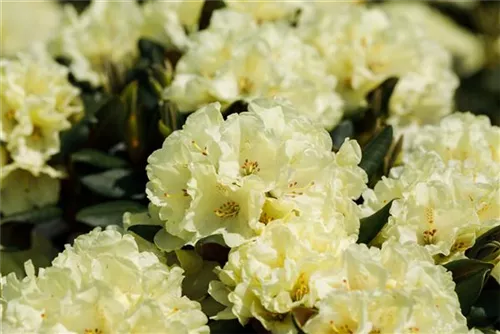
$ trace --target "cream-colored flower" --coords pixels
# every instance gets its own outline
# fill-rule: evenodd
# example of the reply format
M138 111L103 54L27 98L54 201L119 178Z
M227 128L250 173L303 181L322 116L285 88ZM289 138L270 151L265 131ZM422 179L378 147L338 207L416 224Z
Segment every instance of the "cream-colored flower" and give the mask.
M257 318L267 330L274 332L293 332L294 328L289 312L295 307L302 305L311 307L329 291L328 282L325 272L327 268L333 268L339 265L341 251L356 240L348 237L335 221L325 222L305 220L297 217L290 220L273 222L258 238L232 250L227 263L218 273L220 281L212 281L208 292L220 303L228 307L214 318L219 319L238 318L242 324L246 324L250 318Z
M218 273L220 281L212 282L209 290L213 297L228 308L217 315L216 319L227 319L236 318L245 325L251 317L258 319L266 329L274 333L297 333L289 312L297 307L316 308L320 312L308 320L303 328L306 333L357 332L405 332L413 330L424 332L459 332L467 330L465 318L461 314L451 275L442 267L435 265L428 252L422 247L404 246L393 241L385 243L381 250L355 244L332 227L318 222L305 222L298 219L289 221L273 223L261 236L231 251L228 262Z
M228 0L226 2L228 7L234 10L249 14L259 23L271 21L279 21L277 20L291 21L299 14L301 9L304 5L303 1L289 1L285 2L267 1L252 1Z
M194 36L189 51L179 61L176 67L176 76L172 85L166 91L165 97L177 103L181 111L187 112L192 111L210 102L219 101L225 106L237 100L250 101L258 97L274 97L285 98L293 102L297 109L326 128L332 128L342 117L342 102L334 92L336 81L333 76L326 74L325 64L316 51L302 42L293 29L285 24L266 23L259 26L250 15L229 10L222 10L214 13L209 28ZM227 22L239 21L233 26Z
M173 46L180 49L186 48L189 43L189 39L185 29L189 32L196 30L202 7L204 2L200 0L195 1L185 0L179 0L175 1L151 1L144 4L141 9L143 14L143 18L144 22L141 29L141 37L148 38L167 47Z
M123 76L126 69L130 67L138 53L137 42L140 37L141 27L144 20L139 5L134 1L94 1L79 15L72 6L65 6L65 18L58 34L51 44L53 55L66 57L71 61L70 68L77 80L89 82L93 86L110 85L110 77Z
M459 71L464 74L470 74L475 72L481 68L484 64L485 59L483 43L479 37L456 24L453 20L434 9L427 4L422 2L410 2L392 1L382 5L382 9L393 15L400 15L413 24L420 27L424 28L428 37L440 44L445 48L456 58Z
M91 232L76 239L73 246L68 246L52 263L51 267L40 270L37 276L30 261L25 264L27 277L20 281L12 273L2 279L2 298L3 302L2 325L8 332L89 333L150 333L154 332L173 333L208 333L207 318L201 311L198 303L181 296L181 283L183 279L183 270L178 267L169 267L159 261L153 253L139 251L133 236L123 235L113 229L102 231L98 228Z
M364 215L368 215L379 209L391 200L396 199L392 205L388 224L384 227L374 243L380 244L392 236L403 243L409 242L424 245L438 261L446 261L458 256L463 256L464 251L472 246L476 239L493 220L500 218L500 129L491 125L486 117L463 113L457 113L444 118L439 125L427 125L415 134L409 144L409 148L403 154L404 165L393 169L390 176L381 180L373 190L367 190L363 195L365 202L363 206Z
M343 267L332 279L332 292L316 305L319 313L308 320L303 328L306 333L354 332L359 333L413 333L417 332L426 333L467 333L466 321L460 310L459 302L454 290L455 285L450 274L443 267L434 265L428 253L413 246L403 246L394 242L388 242L380 249L369 249L364 245L352 245L343 255Z
M353 112L367 105L366 97L368 93L389 78L397 76L400 80L390 101L389 115L395 118L391 123L398 124L435 122L443 115L451 112L453 101L453 93L458 84L458 80L451 70L451 57L437 44L431 41L420 27L409 25L407 21L399 17L392 17L380 9L357 5L331 3L318 6L313 16L310 12L299 24L297 29L303 40L317 49L326 61L329 73L337 77L338 81L337 90L346 103L347 111ZM331 10L325 10L326 5Z
M444 162L461 164L465 173L484 182L486 178L492 177L495 178L500 175L500 128L496 126L492 126L490 120L485 116L457 112L441 120L439 124L426 126L422 128L413 136L407 140L407 148L403 156L403 161L418 160L420 152L435 152Z
M71 85L67 78L68 73L67 69L50 59L48 55L42 53L34 55L22 54L16 59L10 60L4 59L0 60L1 114L0 139L4 144L11 158L20 167L38 175L52 156L59 152L60 146L59 135L61 131L69 129L74 118L80 116L83 111L83 106L79 96L79 90Z
M287 107L270 100L262 100L249 105L249 112L230 115L227 121L223 121L219 104L211 104L190 115L183 129L174 133L166 139L162 148L149 156L147 169L149 180L146 191L151 204L150 215L154 225L159 223L166 228L157 234L156 242L159 247L168 250L178 248L185 244L193 244L200 239L211 235L222 234L228 246L234 247L259 234L271 221L294 215L298 215L327 220L335 217L349 233L357 233L360 213L353 201L365 189L366 174L357 166L361 158L360 147L353 141L347 141L337 155L331 152L331 140L327 132Z
M7 1L3 0L1 3L1 10L0 31L2 32L0 48L1 57L14 56L19 52L27 52L35 43L45 43L56 31L59 26L62 15L62 10L57 1L49 0L27 1Z

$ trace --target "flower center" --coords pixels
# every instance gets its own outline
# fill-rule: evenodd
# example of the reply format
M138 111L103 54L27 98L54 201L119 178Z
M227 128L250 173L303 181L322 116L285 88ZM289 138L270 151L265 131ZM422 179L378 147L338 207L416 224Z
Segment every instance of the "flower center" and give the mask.
M436 229L431 229L423 232L423 239L424 243L428 245L428 244L432 244L434 240L435 235L437 231Z
M298 301L302 299L309 291L308 283L307 278L306 278L304 273L302 273L297 280L292 291L291 296L293 301Z
M214 210L215 215L219 217L220 218L229 218L237 216L240 210L240 207L236 202L232 201L228 201L220 206L218 209Z
M241 166L242 171L245 176L249 175L254 174L260 171L259 164L257 161L250 161L247 159L246 158L244 162Z
M254 86L254 85L251 80L246 77L242 77L244 78L240 78L238 84L240 90L242 94L247 94L251 92Z

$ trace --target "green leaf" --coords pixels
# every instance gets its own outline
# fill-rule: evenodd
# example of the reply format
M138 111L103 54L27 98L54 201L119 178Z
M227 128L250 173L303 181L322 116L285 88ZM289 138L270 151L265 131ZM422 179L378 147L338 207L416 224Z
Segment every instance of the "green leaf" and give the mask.
M111 198L142 198L144 195L144 188L143 181L137 179L132 170L128 169L113 169L101 173L86 175L80 179L83 185L84 185L92 191L103 196Z
M254 332L249 329L244 327L236 320L219 320L215 321L209 321L208 325L210 329L210 333L215 334L227 334L231 333L231 334L254 333Z
M391 201L378 211L370 216L361 219L360 223L360 227L358 239L357 243L361 243L368 244L374 239L387 222L390 215L390 211L392 204L394 200Z
M133 232L135 233L144 239L150 242L154 243L154 238L157 232L161 230L163 226L155 225L133 225L128 228L128 230Z
M456 284L455 290L458 296L460 303L462 312L465 316L468 314L472 306L478 299L489 275L494 266L493 264L471 259L462 259L450 262L443 266L452 273L453 279Z
M96 128L92 130L89 141L90 141L89 145L92 146L106 149L119 142L124 139L124 129L125 115L126 117L124 106L119 97L113 96L104 103L96 112L96 116L98 120L98 124Z
M390 77L383 82L376 88L369 93L368 92L367 99L368 103L376 115L388 115L389 109L389 102L393 92L399 80L398 78L394 77Z
M59 218L62 214L62 210L55 206L48 206L42 208L23 212L4 217L2 218L1 223L2 224L9 222L25 222L29 223L36 224L47 222Z
M363 154L362 159L359 165L367 174L370 181L375 182L374 177L380 170L383 166L385 158L391 147L392 142L393 138L393 131L392 126L389 125L372 138L368 143L363 149Z
M354 136L354 126L351 120L344 120L333 129L330 133L331 139L332 137L333 147L334 151L338 151L344 142L346 138L353 138Z
M198 26L200 31L205 29L209 26L211 17L212 15L215 10L220 9L226 7L224 1L218 0L205 0L202 9L200 17Z
M36 270L37 268L50 266L52 260L58 253L49 240L33 232L28 238L30 240L31 248L21 251L11 252L3 251L5 250L0 251L0 255L1 259L0 264L0 269L2 277L12 272L19 278L25 277L24 264L26 261L31 260Z
M129 201L113 201L111 202L107 202L84 208L77 213L76 219L91 226L122 225L122 217L125 212L130 212L135 213L145 211L148 209L137 202Z
M163 127L164 128L160 128L161 133L166 137L175 130L180 129L182 126L178 109L177 105L173 102L169 101L164 101L160 109L160 116L161 120L160 121Z
M497 286L497 290L483 290L476 302L471 308L470 312L467 316L467 323L469 327L479 327L486 327L492 325L497 322L500 322L500 291Z
M215 261L223 265L227 262L228 256L230 249L225 243L221 235L218 234L207 237L200 240L195 244L195 250L204 260L209 261Z
M71 157L72 161L77 162L88 164L97 167L105 169L111 169L123 167L127 166L127 162L121 158L115 157L100 151L92 149L84 149L74 153Z
M489 254L484 251L485 247L490 247L490 251L494 251L494 246L492 249L490 245L494 242L500 242L500 225L495 227L494 227L489 230L478 238L477 239L474 245L465 252L465 255L470 258L477 259L481 259Z
M154 41L145 38L141 38L138 42L138 47L140 52L141 58L147 59L150 63L154 64L155 63L160 64L164 62L165 56L165 48L160 44Z

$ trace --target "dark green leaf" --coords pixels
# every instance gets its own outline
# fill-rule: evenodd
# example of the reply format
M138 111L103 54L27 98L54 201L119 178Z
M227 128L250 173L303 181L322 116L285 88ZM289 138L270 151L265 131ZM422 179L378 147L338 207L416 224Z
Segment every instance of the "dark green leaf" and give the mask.
M107 148L124 139L124 127L126 116L124 104L118 96L113 96L95 113L98 120L98 127L92 131L90 139L92 145Z
M145 38L141 38L138 43L138 45L141 57L149 60L151 64L157 63L162 64L165 58L165 49L162 45L151 40Z
M2 224L9 222L25 222L35 224L47 222L56 219L62 215L62 211L60 208L53 206L48 206L38 209L36 209L19 213L4 217L2 217Z
M375 182L374 177L380 170L383 166L385 158L390 149L392 143L393 137L393 131L392 126L389 125L372 138L368 143L363 149L363 154L362 159L359 165L367 174L370 181Z
M211 17L212 15L215 10L220 9L226 7L224 1L218 0L205 0L202 9L200 17L198 27L199 25L199 30L203 30L207 28L209 26Z
M127 166L127 162L122 159L105 153L97 150L91 149L84 149L75 153L71 157L72 161L76 162L85 163L97 167L105 169L110 169L123 167Z
M392 204L394 200L391 201L378 211L370 216L361 219L360 223L360 227L358 239L357 243L361 243L368 244L374 239L387 222L390 215L390 211Z
M59 154L64 156L74 151L83 146L89 137L90 129L88 122L83 120L75 124L69 129L60 133L60 138L61 146Z
M155 225L133 225L128 228L128 230L133 232L135 233L144 239L150 242L154 243L154 238L157 232L161 230L163 226Z
M480 295L484 285L494 265L492 264L477 260L469 259L462 259L447 263L443 266L452 273L453 279L456 284L455 290L458 296L460 302L462 313L466 316L469 312L471 307L476 301Z
M482 259L478 256L482 253L484 257L484 254L482 251L485 246L495 241L500 242L500 225L490 229L490 230L480 236L476 241L474 245L465 252L465 255L470 258L477 259Z
M484 327L489 326L497 322L500 322L500 291L498 288L495 290L483 290L481 294L475 303L471 308L470 312L467 316L467 322L469 326L479 326Z
M100 173L87 175L81 178L81 183L94 192L103 196L111 198L138 198L143 197L144 188L143 181L137 178L131 169L113 169Z
M232 334L255 333L251 329L244 327L236 320L218 320L216 321L209 321L208 325L210 329L210 333L215 334Z
M223 265L227 262L228 257L230 249L225 243L221 235L214 235L202 239L198 241L195 245L195 250L204 260L209 261L215 261Z
M111 202L107 202L84 208L77 213L76 218L77 220L92 226L122 225L122 217L125 212L130 212L135 213L148 210L144 206L136 202L130 201L113 201Z
M334 151L338 151L344 142L346 138L353 138L354 136L354 126L351 120L344 120L333 129L330 133L331 139L332 137L333 147Z
M30 237L35 226L35 225L31 223L21 222L9 222L3 223L0 227L0 243L2 247L2 252L14 252L27 250L31 248L31 241Z
M389 107L389 102L395 87L399 79L395 77L390 77L381 84L367 95L367 101L370 106L370 108L374 111L375 115L388 115Z

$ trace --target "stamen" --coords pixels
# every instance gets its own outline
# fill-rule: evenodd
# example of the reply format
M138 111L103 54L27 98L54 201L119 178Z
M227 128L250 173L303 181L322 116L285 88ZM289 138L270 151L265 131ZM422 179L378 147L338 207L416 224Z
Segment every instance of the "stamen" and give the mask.
M291 297L293 301L298 301L302 299L308 292L309 294L309 288L308 284L307 279L304 273L302 273L297 280L291 293Z
M197 141L192 140L192 144L202 155L207 156L208 156L208 153L206 145L203 149L195 142Z
M294 198L297 196L303 195L306 190L315 185L315 183L316 182L312 181L310 183L303 187L297 187L297 183L296 181L288 184L288 188L291 190L287 194L293 198Z
M250 161L247 159L246 158L243 164L242 163L241 169L243 169L243 175L245 176L257 173L260 171L259 165L257 161Z
M229 218L237 216L240 210L240 207L236 202L232 201L228 201L220 206L218 209L214 210L215 215L219 217L220 218Z
M165 192L164 191L163 196L167 198L184 197L188 197L189 195L187 191L187 189L181 189L181 192L183 193L169 193Z

